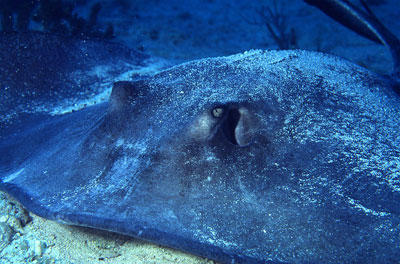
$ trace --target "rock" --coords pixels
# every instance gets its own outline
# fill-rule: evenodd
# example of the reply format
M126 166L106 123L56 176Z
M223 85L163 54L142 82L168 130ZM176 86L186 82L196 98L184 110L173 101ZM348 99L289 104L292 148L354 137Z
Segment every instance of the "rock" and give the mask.
M42 264L55 264L56 262L54 258L53 257L50 257L46 258L42 258L39 263Z
M34 253L35 257L41 257L43 253L44 247L44 243L40 242L42 241L36 240L35 240L33 244L34 249Z
M0 223L0 251L1 251L12 242L12 238L15 232L13 230L7 223Z
M7 222L16 232L23 233L23 228L31 219L27 210L23 208L20 204L11 197L3 192L0 192L0 222Z
M23 227L21 223L20 219L13 215L10 215L7 222L14 231L19 233L22 234L24 233Z

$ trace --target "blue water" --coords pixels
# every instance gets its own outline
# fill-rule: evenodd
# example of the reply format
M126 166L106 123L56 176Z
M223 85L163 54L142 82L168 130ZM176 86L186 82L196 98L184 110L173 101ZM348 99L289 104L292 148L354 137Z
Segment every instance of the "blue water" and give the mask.
M194 0L188 1L172 0L166 1L154 0L132 1L40 1L22 1L2 0L2 30L35 30L77 36L109 39L160 57L185 61L200 58L233 54L253 49L295 48L333 53L383 73L390 70L390 56L382 47L351 32L331 19L315 8L306 4L302 0L264 1ZM399 11L396 0L366 1L379 19L395 33L400 33ZM266 25L269 24L281 41L276 41ZM352 1L359 6L358 1Z

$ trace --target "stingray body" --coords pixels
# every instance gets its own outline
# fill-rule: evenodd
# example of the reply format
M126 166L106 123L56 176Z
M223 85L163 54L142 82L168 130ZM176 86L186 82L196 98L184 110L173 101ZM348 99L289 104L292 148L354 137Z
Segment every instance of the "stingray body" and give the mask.
M77 39L43 33L34 32L18 33L8 33L0 32L0 49L4 51L0 53L0 90L1 94L0 113L0 126L4 128L13 125L32 113L41 113L55 112L63 104L74 105L81 99L91 98L105 90L105 86L111 86L118 76L138 67L143 67L148 56L117 44L103 42L87 39Z
M204 59L176 66L136 82L118 82L114 85L110 100L75 112L56 115L35 112L25 115L14 115L12 122L4 123L0 133L0 188L10 193L31 211L46 218L69 224L87 226L118 232L190 252L226 263L359 263L394 262L400 259L400 134L399 129L400 100L386 80L371 72L334 56L304 51L253 51L228 57ZM68 87L61 84L57 89L63 94ZM25 126L18 122L23 116ZM95 80L93 84L101 84L102 80ZM89 67L84 67L83 72L89 72ZM46 82L52 83L52 75Z

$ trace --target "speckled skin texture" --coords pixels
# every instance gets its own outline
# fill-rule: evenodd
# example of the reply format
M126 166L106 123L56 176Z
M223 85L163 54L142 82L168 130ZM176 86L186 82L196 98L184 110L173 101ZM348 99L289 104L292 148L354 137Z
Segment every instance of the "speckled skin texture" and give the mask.
M96 105L73 113L56 116L41 116L34 127L22 135L6 136L0 147L0 187L10 193L36 214L65 223L89 226L123 233L187 251L226 263L236 262L243 263L285 262L294 263L359 263L394 262L400 258L399 237L400 212L399 165L399 98L382 78L362 68L333 56L305 51L251 51L243 54L200 60L176 66L143 80L120 86L113 93L110 102ZM216 108L222 108L222 115L214 115ZM242 146L235 144L235 140L248 143Z
M120 74L139 67L143 67L148 56L120 45L109 42L101 42L90 39L83 39L33 32L18 33L0 32L0 49L8 51L0 53L0 91L2 100L0 106L0 126L9 126L15 117L21 114L56 111L61 101L69 101L70 106L78 103L78 99L92 98L103 91L105 86L110 86Z

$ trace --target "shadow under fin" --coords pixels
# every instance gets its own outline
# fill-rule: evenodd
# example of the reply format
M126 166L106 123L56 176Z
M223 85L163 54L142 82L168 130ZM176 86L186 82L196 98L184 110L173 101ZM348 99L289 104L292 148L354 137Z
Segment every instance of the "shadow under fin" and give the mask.
M394 63L392 76L398 83L400 80L400 40L384 26L371 11L363 0L359 0L363 6L365 11L355 6L346 0L303 0L307 3L316 7L335 20L358 34L378 43L386 46L390 52Z

